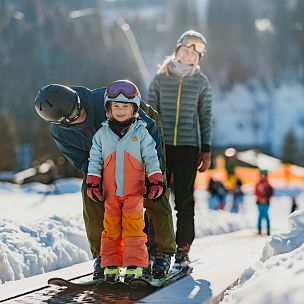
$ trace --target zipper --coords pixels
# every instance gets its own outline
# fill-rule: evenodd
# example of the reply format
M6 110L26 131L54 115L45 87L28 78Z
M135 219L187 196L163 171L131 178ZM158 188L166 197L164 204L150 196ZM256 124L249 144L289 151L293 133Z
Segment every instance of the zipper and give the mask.
M181 95L182 81L182 77L179 81L178 91L177 102L176 115L176 119L174 131L173 146L176 146L177 140L177 130L179 119L180 103Z

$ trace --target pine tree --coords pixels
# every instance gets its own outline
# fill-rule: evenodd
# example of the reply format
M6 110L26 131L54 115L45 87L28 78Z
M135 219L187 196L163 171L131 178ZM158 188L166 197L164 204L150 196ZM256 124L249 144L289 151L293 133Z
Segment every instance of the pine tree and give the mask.
M282 161L286 163L297 164L301 163L300 162L300 149L298 144L298 140L293 130L289 130L286 134L283 142L282 149Z
M12 129L10 123L10 119L6 116L4 114L0 114L0 136L1 140L0 159L0 171L11 170L16 169L17 164L15 156L14 146L14 142Z

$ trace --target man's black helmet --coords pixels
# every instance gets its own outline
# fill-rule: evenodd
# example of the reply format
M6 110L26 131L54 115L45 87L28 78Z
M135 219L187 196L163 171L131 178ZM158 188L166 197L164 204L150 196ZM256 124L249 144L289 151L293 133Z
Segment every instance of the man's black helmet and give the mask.
M60 124L68 124L74 121L79 118L82 109L79 97L77 93L72 89L63 85L55 84L51 84L44 87L39 90L35 99L35 108L37 112L44 120Z

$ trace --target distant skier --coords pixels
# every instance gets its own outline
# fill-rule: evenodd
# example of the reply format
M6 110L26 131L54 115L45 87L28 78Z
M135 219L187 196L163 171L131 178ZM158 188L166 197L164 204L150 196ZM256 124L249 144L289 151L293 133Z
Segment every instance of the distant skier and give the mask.
M241 203L242 205L244 198L244 194L242 190L242 183L241 179L237 178L236 181L235 185L232 191L232 203L231 212L234 213L238 213L239 211L239 207Z
M260 173L260 179L257 183L255 187L255 192L257 203L259 215L258 216L258 222L257 226L258 230L258 234L262 234L262 220L264 219L266 220L267 230L267 235L270 235L270 221L268 212L269 208L270 200L273 194L273 189L271 185L269 184L268 179L268 171L266 170L261 170Z
M226 192L227 192L223 184L219 179L219 178L215 176L210 178L208 185L209 199L208 198L209 209L216 210L220 209L224 209L224 207L226 203Z
M217 193L216 180L214 177L210 177L208 184L208 186L207 190L209 194L208 201L208 208L212 210L217 210L219 206L219 201Z
M148 266L148 256L147 249L145 244L147 240L146 235L143 231L144 227L143 208L144 195L146 191L145 180L147 180L148 188L146 196L150 199L156 199L162 195L164 188L164 182L155 147L155 142L146 129L145 123L137 117L140 104L140 95L138 89L132 82L125 80L119 80L112 83L105 92L105 107L108 119L94 135L90 154L87 179L87 194L92 200L101 201L105 200L104 229L102 233L101 256L101 264L105 267L104 274L106 281L116 282L119 275L119 267L127 267L124 278L125 282L135 278L141 278L143 268ZM102 192L98 187L102 183Z
M292 213L298 209L298 205L297 204L296 199L293 195L292 200L291 209L290 213Z
M211 161L211 154L210 150L212 125L212 106L211 87L207 78L200 70L199 61L204 56L206 49L206 41L203 35L193 30L188 30L180 36L173 54L165 59L150 86L148 101L151 106L159 112L164 128L166 147L167 180L170 181L173 175L175 202L175 209L177 213L177 228L176 233L177 253L175 259L176 263L188 263L190 247L195 237L194 220L194 209L195 203L193 195L195 178L197 171L204 172L209 168Z
M95 132L99 129L102 122L106 120L106 115L104 107L104 98L105 88L98 88L93 90L80 86L74 86L71 88L57 84L52 84L42 87L37 94L35 101L35 108L38 114L46 121L51 122L50 127L50 131L59 149L74 167L85 174L87 173L89 153L92 145L92 139ZM176 249L171 209L167 194L152 203L149 199L145 199L145 205L149 220L153 223L156 247L155 251L151 251L151 257L154 261L152 268L152 272L164 273L168 271L170 267L170 257L175 253ZM91 249L92 254L95 259L93 277L97 279L103 276L103 269L100 263L100 255L99 257L101 239L100 236L103 229L104 203L96 203L87 196L87 188L84 176L84 181L82 185L83 213L87 236ZM162 164L162 169L165 170L165 154L162 150L163 139L159 136L163 134L160 119L158 113L141 100L139 115L147 124L146 128L156 143L159 158Z

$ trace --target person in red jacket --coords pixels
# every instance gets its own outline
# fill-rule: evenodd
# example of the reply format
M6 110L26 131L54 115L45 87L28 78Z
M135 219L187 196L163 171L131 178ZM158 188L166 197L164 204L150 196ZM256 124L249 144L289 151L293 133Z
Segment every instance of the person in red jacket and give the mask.
M257 228L258 228L258 234L261 234L262 228L262 221L265 217L267 228L267 235L270 235L270 221L268 212L269 208L270 200L273 194L273 189L271 185L269 184L268 179L268 171L266 170L261 170L260 173L260 179L256 185L255 188L255 193L257 201L258 211L259 212Z

